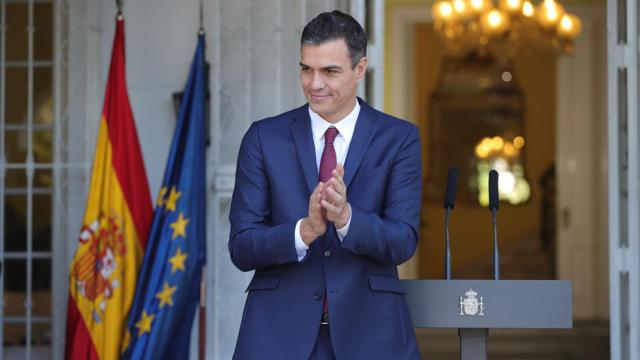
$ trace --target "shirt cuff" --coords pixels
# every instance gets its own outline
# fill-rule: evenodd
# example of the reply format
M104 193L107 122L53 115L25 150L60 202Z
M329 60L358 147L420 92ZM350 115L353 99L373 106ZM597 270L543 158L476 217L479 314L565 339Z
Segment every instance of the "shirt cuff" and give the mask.
M306 256L307 255L307 251L309 248L304 242L300 233L300 231L301 223L303 219L300 219L296 224L294 238L295 238L295 242L294 242L298 260L298 262L302 261Z
M345 226L341 228L337 228L336 226L336 231L339 239L342 243L343 240L347 235L349 228L352 216L352 212L350 212L349 220Z

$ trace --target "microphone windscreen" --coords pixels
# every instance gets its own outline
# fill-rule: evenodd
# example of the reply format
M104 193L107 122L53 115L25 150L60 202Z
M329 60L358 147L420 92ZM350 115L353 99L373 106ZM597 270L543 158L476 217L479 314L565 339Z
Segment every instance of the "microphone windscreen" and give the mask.
M498 172L495 170L491 170L489 174L489 209L499 209L499 199L498 178Z
M446 189L444 201L444 209L448 208L453 209L455 204L457 186L458 172L458 168L450 168L448 172Z

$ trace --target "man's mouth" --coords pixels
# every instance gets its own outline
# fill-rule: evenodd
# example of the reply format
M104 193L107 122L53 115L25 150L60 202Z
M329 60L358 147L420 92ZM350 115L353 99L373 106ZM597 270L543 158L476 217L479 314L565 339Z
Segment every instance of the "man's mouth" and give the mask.
M315 94L311 93L310 96L312 100L316 101L320 101L325 99L329 97L331 95L321 94Z

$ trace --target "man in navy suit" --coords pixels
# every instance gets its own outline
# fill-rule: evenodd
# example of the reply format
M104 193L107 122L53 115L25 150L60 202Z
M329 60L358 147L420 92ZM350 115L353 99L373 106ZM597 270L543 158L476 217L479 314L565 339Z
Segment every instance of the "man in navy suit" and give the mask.
M231 260L242 271L255 270L248 292L234 356L238 359L416 359L419 355L403 288L398 278L397 266L411 258L417 248L422 176L419 134L414 125L375 110L356 96L357 86L365 75L367 66L365 31L351 16L338 11L321 14L305 26L301 40L301 82L308 104L280 115L254 122L243 138L237 163L236 178L230 213L231 230L229 244Z

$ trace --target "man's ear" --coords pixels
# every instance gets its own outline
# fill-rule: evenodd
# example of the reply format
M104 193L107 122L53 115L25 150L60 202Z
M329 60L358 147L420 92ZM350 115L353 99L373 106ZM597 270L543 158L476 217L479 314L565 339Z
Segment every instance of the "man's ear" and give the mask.
M365 56L360 59L356 65L355 69L358 80L362 80L364 77L366 73L368 62L368 58Z

